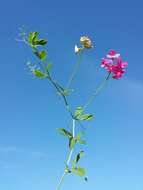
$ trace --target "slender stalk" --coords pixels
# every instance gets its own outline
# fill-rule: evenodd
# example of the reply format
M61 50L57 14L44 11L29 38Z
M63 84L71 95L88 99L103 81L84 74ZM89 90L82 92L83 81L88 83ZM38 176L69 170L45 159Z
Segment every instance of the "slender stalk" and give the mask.
M56 190L60 190L60 188L63 182L66 175L66 171L65 170L61 177L58 185L56 188Z
M90 96L87 102L84 106L84 108L83 106L84 110L92 103L98 94L104 87L108 80L111 74L110 71L107 76L101 83L97 88L93 94L92 93L91 98Z
M53 80L49 74L48 78L53 85L56 89L57 91L62 97L64 101L66 108L70 114L73 119L74 117L72 111L70 108L70 106L65 95L64 94L61 88L58 84L58 83Z
M56 188L56 190L60 190L60 188L62 184L64 181L64 179L67 173L66 168L65 168L63 173ZM74 149L75 148L72 148L69 153L66 163L66 167L70 167L69 166L72 156ZM75 136L75 119L73 119L72 122L72 135L74 139Z
M67 89L70 88L71 84L73 81L79 69L80 63L81 63L82 53L83 50L82 50L79 55L79 57L72 72L69 78L68 82L66 86Z

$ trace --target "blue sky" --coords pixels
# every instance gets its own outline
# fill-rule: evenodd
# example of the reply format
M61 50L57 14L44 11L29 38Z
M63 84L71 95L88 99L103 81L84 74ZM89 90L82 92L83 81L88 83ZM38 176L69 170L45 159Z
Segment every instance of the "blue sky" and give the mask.
M52 73L57 81L61 81L64 85L77 58L74 54L73 50L75 44L79 41L79 37L84 34L89 35L94 41L96 48L85 54L77 77L73 84L74 91L73 96L69 98L74 108L84 103L89 95L106 74L104 70L99 70L100 60L106 53L109 49L113 48L122 55L123 59L129 62L129 66L124 77L118 81L112 80L97 98L95 102L90 106L88 111L94 113L95 118L90 124L86 131L86 138L88 143L84 148L86 155L81 162L81 165L86 167L89 180L86 184L83 179L75 176L67 177L61 190L89 189L106 190L143 190L143 153L142 149L143 145L143 122L142 118L143 106L143 77L142 73L143 69L142 61L143 39L143 27L142 23L143 13L143 3L136 1L131 2L129 1L94 1L50 1L46 0L36 1L29 0L21 1L14 0L10 2L6 1L1 2L0 20L1 26L1 64L0 85L1 89L0 100L0 189L5 190L46 190L55 189L56 184L64 166L63 162L66 156L67 141L56 132L57 128L67 126L70 118L63 106L62 100L56 95L54 90L47 81L35 79L30 75L25 64L28 60L35 61L29 48L14 39L18 37L18 28L24 25L28 31L39 31L42 37L48 38L48 58L54 65Z

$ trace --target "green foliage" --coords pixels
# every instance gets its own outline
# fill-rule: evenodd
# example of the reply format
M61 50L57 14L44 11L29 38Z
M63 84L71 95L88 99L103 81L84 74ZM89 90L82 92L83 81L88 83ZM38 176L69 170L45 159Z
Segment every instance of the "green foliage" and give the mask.
M72 138L72 134L70 132L63 128L59 128L58 131L59 133L69 138Z
M83 175L84 177L86 173L84 168L78 167L76 166L79 161L84 155L84 151L80 151L76 156L74 159L72 163L72 169L71 169L73 173L77 175L82 177Z
M84 120L89 121L93 119L93 115L91 114L83 114L85 115L81 115L79 118L79 120L84 121Z
M74 115L76 119L76 120L85 121L89 121L93 119L93 115L91 114L86 114L84 113L84 109L81 107L77 107L76 111L75 109L75 114Z
M75 117L77 118L81 116L83 114L84 110L82 107L77 107L77 108L75 112Z
M42 45L42 46L46 45L48 41L44 39L40 39L40 40L35 41L35 45Z
M49 71L53 66L53 64L52 63L48 63L45 67L46 71Z
M46 74L41 71L37 69L36 69L31 72L37 77L41 78L45 78L46 76Z
M84 168L78 167L74 167L76 168L72 168L72 171L74 174L79 176L82 177L86 175L86 172Z
M70 150L73 149L77 141L76 138L72 137L69 139L69 146Z
M84 156L84 151L80 151L76 156L73 161L72 166L72 168L75 168L76 165L81 158L82 157Z
M41 60L45 60L47 56L47 51L44 50L40 51L36 51L38 50L34 51L34 54Z
M82 144L86 144L86 141L81 139L82 135L80 132L78 135L77 133L76 139L78 143Z
M28 37L28 41L30 45L34 45L34 43L37 38L39 34L38 32L30 32Z
M28 36L28 43L33 47L41 46L46 45L48 41L45 39L38 39L39 33L40 32L30 32Z

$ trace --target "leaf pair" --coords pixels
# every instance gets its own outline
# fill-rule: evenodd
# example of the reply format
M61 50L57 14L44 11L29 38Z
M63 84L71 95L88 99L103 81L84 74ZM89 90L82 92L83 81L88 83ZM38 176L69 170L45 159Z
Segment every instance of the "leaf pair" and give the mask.
M72 149L73 149L73 148L75 145L77 141L75 137L73 137L72 133L63 128L59 128L58 130L60 134L64 135L64 136L68 137L69 141L69 148Z
M28 37L28 41L31 46L34 47L46 45L48 41L45 39L38 39L39 33L40 32L30 32Z
M45 60L47 56L47 51L45 50L40 51L36 50L33 51L36 56L41 60Z
M93 119L93 115L91 114L85 114L84 111L83 107L77 107L76 111L75 109L75 114L74 115L76 120L85 121L89 121Z
M59 128L58 130L60 134L64 135L65 136L69 139L69 147L71 151L74 147L76 143L85 144L86 144L86 141L81 139L81 133L80 133L75 137L73 137L72 133L63 128Z

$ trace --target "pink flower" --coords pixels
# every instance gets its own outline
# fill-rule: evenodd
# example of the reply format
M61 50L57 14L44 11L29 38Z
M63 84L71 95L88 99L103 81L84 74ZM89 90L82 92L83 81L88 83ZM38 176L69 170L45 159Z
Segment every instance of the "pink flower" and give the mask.
M123 62L121 58L118 58L116 63L110 67L112 68L111 71L114 75L113 74L112 78L117 79L121 78L124 72L125 72L125 67L129 64L127 62Z
M102 58L101 67L104 67L108 72L113 74L112 78L117 79L121 78L125 71L125 67L129 64L127 62L123 62L121 58L120 59L120 54L116 54L114 50L110 50L110 54L107 55L111 55L107 58ZM114 55L114 59L113 57Z
M107 58L114 59L120 57L120 54L118 54L114 51L116 50L111 50L110 49L109 54L106 55Z
M110 65L114 62L113 61L108 59L102 58L101 67L103 67L109 71L110 73L111 71L111 66L113 65Z

